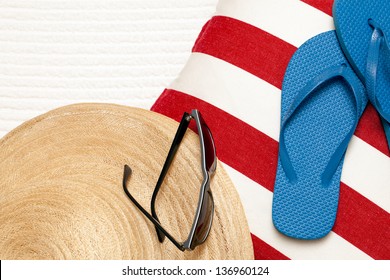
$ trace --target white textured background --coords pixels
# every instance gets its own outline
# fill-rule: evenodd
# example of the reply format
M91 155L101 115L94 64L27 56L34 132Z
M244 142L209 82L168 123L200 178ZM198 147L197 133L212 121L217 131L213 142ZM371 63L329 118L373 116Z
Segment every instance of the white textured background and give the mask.
M105 102L121 104L149 109L163 89L176 77L186 62L194 42L203 25L214 13L217 0L124 0L117 1L99 0L22 0L14 1L0 0L0 137L25 121L57 107L77 102Z

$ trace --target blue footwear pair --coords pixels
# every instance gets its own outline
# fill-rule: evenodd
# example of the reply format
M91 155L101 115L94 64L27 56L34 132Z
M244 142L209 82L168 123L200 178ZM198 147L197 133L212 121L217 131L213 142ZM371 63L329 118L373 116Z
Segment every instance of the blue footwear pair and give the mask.
M349 142L356 128L358 121L366 106L368 97L381 116L387 138L390 142L390 50L386 36L390 31L390 2L362 0L335 0L333 13L337 31L331 31L320 34L305 42L294 54L287 68L282 86L281 127L279 143L279 156L274 191L272 214L275 227L286 236L302 239L316 239L324 236L331 231L335 221L338 205L340 181L344 156Z

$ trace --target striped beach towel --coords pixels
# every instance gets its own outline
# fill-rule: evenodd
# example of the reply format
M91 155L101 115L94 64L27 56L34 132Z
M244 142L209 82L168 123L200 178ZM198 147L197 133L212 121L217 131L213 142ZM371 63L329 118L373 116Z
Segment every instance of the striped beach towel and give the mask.
M219 159L230 176L238 191L243 204L251 232L256 259L390 259L390 155L378 114L369 103L348 148L343 169L338 212L334 228L324 239L310 241L300 241L283 236L273 226L271 212L274 181L277 167L280 113L281 86L286 67L295 50L308 39L322 32L334 29L332 14L332 0L219 0L215 15L205 24L196 41L185 67L175 80L163 92L151 109L179 121L183 112L195 108L201 111L214 135Z

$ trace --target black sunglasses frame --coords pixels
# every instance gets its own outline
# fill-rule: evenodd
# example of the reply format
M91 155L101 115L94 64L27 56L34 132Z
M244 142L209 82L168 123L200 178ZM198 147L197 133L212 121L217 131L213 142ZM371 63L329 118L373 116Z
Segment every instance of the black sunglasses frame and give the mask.
M127 165L124 166L123 188L126 194L129 198L139 209L155 226L158 238L160 242L163 242L165 236L179 249L182 251L187 250L192 250L197 246L203 243L208 238L212 223L214 211L214 203L212 193L210 187L210 181L212 176L216 169L217 160L214 142L210 131L200 114L198 110L192 110L191 115L185 112L180 123L163 167L154 190L151 201L151 211L152 215L147 212L136 200L130 193L127 188L127 181L132 172L131 168ZM169 232L162 227L158 218L155 208L155 203L157 195L177 151L188 127L191 120L195 120L200 141L201 151L201 162L203 178L200 191L198 204L191 230L185 242L178 242ZM204 235L205 237L195 243L196 231L199 225L201 214L209 212L210 218L207 230ZM204 135L204 128L209 134L209 136L212 147L212 151L206 151L206 147ZM207 195L211 196L206 199L211 199L211 209L206 209L202 207ZM207 159L207 152L213 152L211 156L213 160L212 164L208 164Z

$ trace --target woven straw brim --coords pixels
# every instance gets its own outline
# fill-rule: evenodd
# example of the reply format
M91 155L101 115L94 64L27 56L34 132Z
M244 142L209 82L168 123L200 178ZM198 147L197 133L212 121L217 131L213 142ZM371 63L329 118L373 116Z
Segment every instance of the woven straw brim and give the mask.
M154 226L132 203L122 189L123 165L127 164L134 170L127 188L146 209L150 210L150 199L178 125L175 121L159 114L145 110L109 104L78 104L60 108L26 122L0 140L0 259L253 259L253 250L250 234L244 212L236 190L220 162L210 184L215 203L215 210L212 228L208 240L193 251L180 252L167 238L162 244L158 242ZM198 200L201 180L199 136L188 130L158 195L156 209L162 225L180 242L187 238Z

